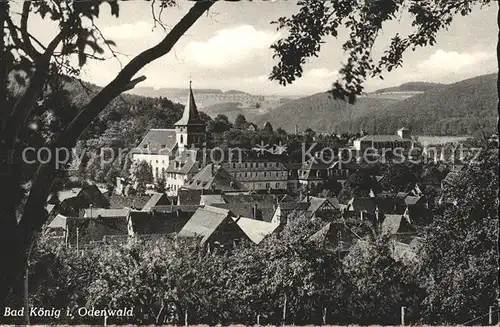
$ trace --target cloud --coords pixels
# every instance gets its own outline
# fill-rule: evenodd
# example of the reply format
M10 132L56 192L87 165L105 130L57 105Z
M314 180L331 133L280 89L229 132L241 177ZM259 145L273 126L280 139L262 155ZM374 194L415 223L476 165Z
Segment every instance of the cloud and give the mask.
M109 26L102 29L102 32L105 37L112 40L140 39L146 37L150 37L155 35L152 24L142 21L138 21L138 22L122 24L113 26Z
M467 53L451 52L447 52L443 50L438 50L431 55L428 59L421 62L417 67L426 71L436 71L434 70L453 72L466 68L471 68L471 66L476 66L484 61L489 60L495 57L494 53L482 52Z
M279 38L279 33L273 33L262 30L258 30L254 27L249 25L241 25L230 28L222 29L216 32L214 36L205 41L193 41L186 45L181 55L189 62L192 62L202 67L221 67L240 64L250 59L254 56L262 53L267 54L269 47L275 40Z

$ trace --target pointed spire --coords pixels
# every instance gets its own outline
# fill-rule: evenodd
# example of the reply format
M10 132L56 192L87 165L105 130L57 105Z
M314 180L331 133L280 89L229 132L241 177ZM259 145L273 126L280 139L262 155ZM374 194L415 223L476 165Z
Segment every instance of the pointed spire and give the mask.
M205 124L200 120L192 89L192 82L190 78L189 85L189 92L187 102L185 106L182 118L177 122L174 124L177 126L187 125L194 124Z

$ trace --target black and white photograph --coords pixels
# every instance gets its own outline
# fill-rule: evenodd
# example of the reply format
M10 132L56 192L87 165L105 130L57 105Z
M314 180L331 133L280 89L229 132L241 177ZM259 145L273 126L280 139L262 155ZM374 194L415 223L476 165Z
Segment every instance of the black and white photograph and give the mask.
M489 0L0 0L0 326L26 325L133 326L499 326L499 130L500 3Z

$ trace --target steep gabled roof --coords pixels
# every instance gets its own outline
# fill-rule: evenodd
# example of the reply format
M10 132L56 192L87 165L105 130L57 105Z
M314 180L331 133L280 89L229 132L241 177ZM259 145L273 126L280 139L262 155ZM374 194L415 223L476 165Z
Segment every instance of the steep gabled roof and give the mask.
M198 152L190 149L183 152L178 156L174 159L169 162L169 166L167 167L166 172L170 173L183 174L193 174L197 172L198 168L198 156L199 158Z
M234 215L228 210L210 206L206 206L202 208L199 208L178 234L179 237L201 237L201 244L203 245L216 231L220 227L225 224L233 224L238 226L233 220Z
M414 228L406 218L401 215L385 215L385 218L382 224L382 233L392 235L404 233L414 233L416 232Z
M48 224L47 228L52 229L60 229L67 230L67 217L60 214L59 214L50 222L52 223Z
M143 206L142 211L150 211L154 206L161 205L167 205L171 204L166 194L162 193L159 193L155 192L151 197L147 203Z
M175 123L175 126L198 125L205 125L205 123L200 119L193 93L191 86L191 80L190 82L188 99L184 109L183 115L180 120Z
M417 196L408 196L405 198L405 202L407 206L411 206L416 205L419 203L422 198L423 197Z
M199 189L215 191L222 192L241 191L245 189L243 185L225 170L222 166L213 164L209 164L199 172L190 180L183 186L184 188L197 190Z
M244 217L239 218L233 218L237 223L237 224L248 237L251 241L257 244L261 243L264 238L269 235L273 233L280 225L276 223L267 222Z

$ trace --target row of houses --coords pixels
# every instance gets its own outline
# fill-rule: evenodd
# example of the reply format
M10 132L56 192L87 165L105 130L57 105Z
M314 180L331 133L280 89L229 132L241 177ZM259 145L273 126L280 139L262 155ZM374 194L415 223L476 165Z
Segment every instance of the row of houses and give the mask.
M126 197L111 195L105 208L97 207L98 201L85 208L80 208L77 215L63 214L66 206L56 206L53 212L53 217L46 229L52 239L72 247L82 248L99 244L114 242L122 243L134 238L156 239L161 238L199 238L201 245L210 249L221 247L229 247L241 241L248 241L258 245L268 236L279 232L290 220L300 215L310 219L321 219L325 221L325 228L342 228L341 234L346 236L337 242L342 242L342 251L359 241L346 225L345 221L356 222L369 221L377 223L380 232L391 235L391 239L398 248L408 246L418 234L412 224L411 211L420 205L413 194L399 195L401 207L388 205L389 200L377 196L365 198L353 198L346 204L342 204L335 198L322 198L309 196L298 198L287 195L266 194L228 193L208 194L202 189L182 189L175 198L161 193L156 193L149 197ZM98 188L94 186L83 187L76 198L99 192ZM105 195L96 194L91 197L98 200L107 199ZM327 246L336 248L340 245L334 241ZM320 234L329 232L323 231L312 238L318 240ZM79 208L73 208L69 213L73 213ZM120 208L116 207L130 205Z

